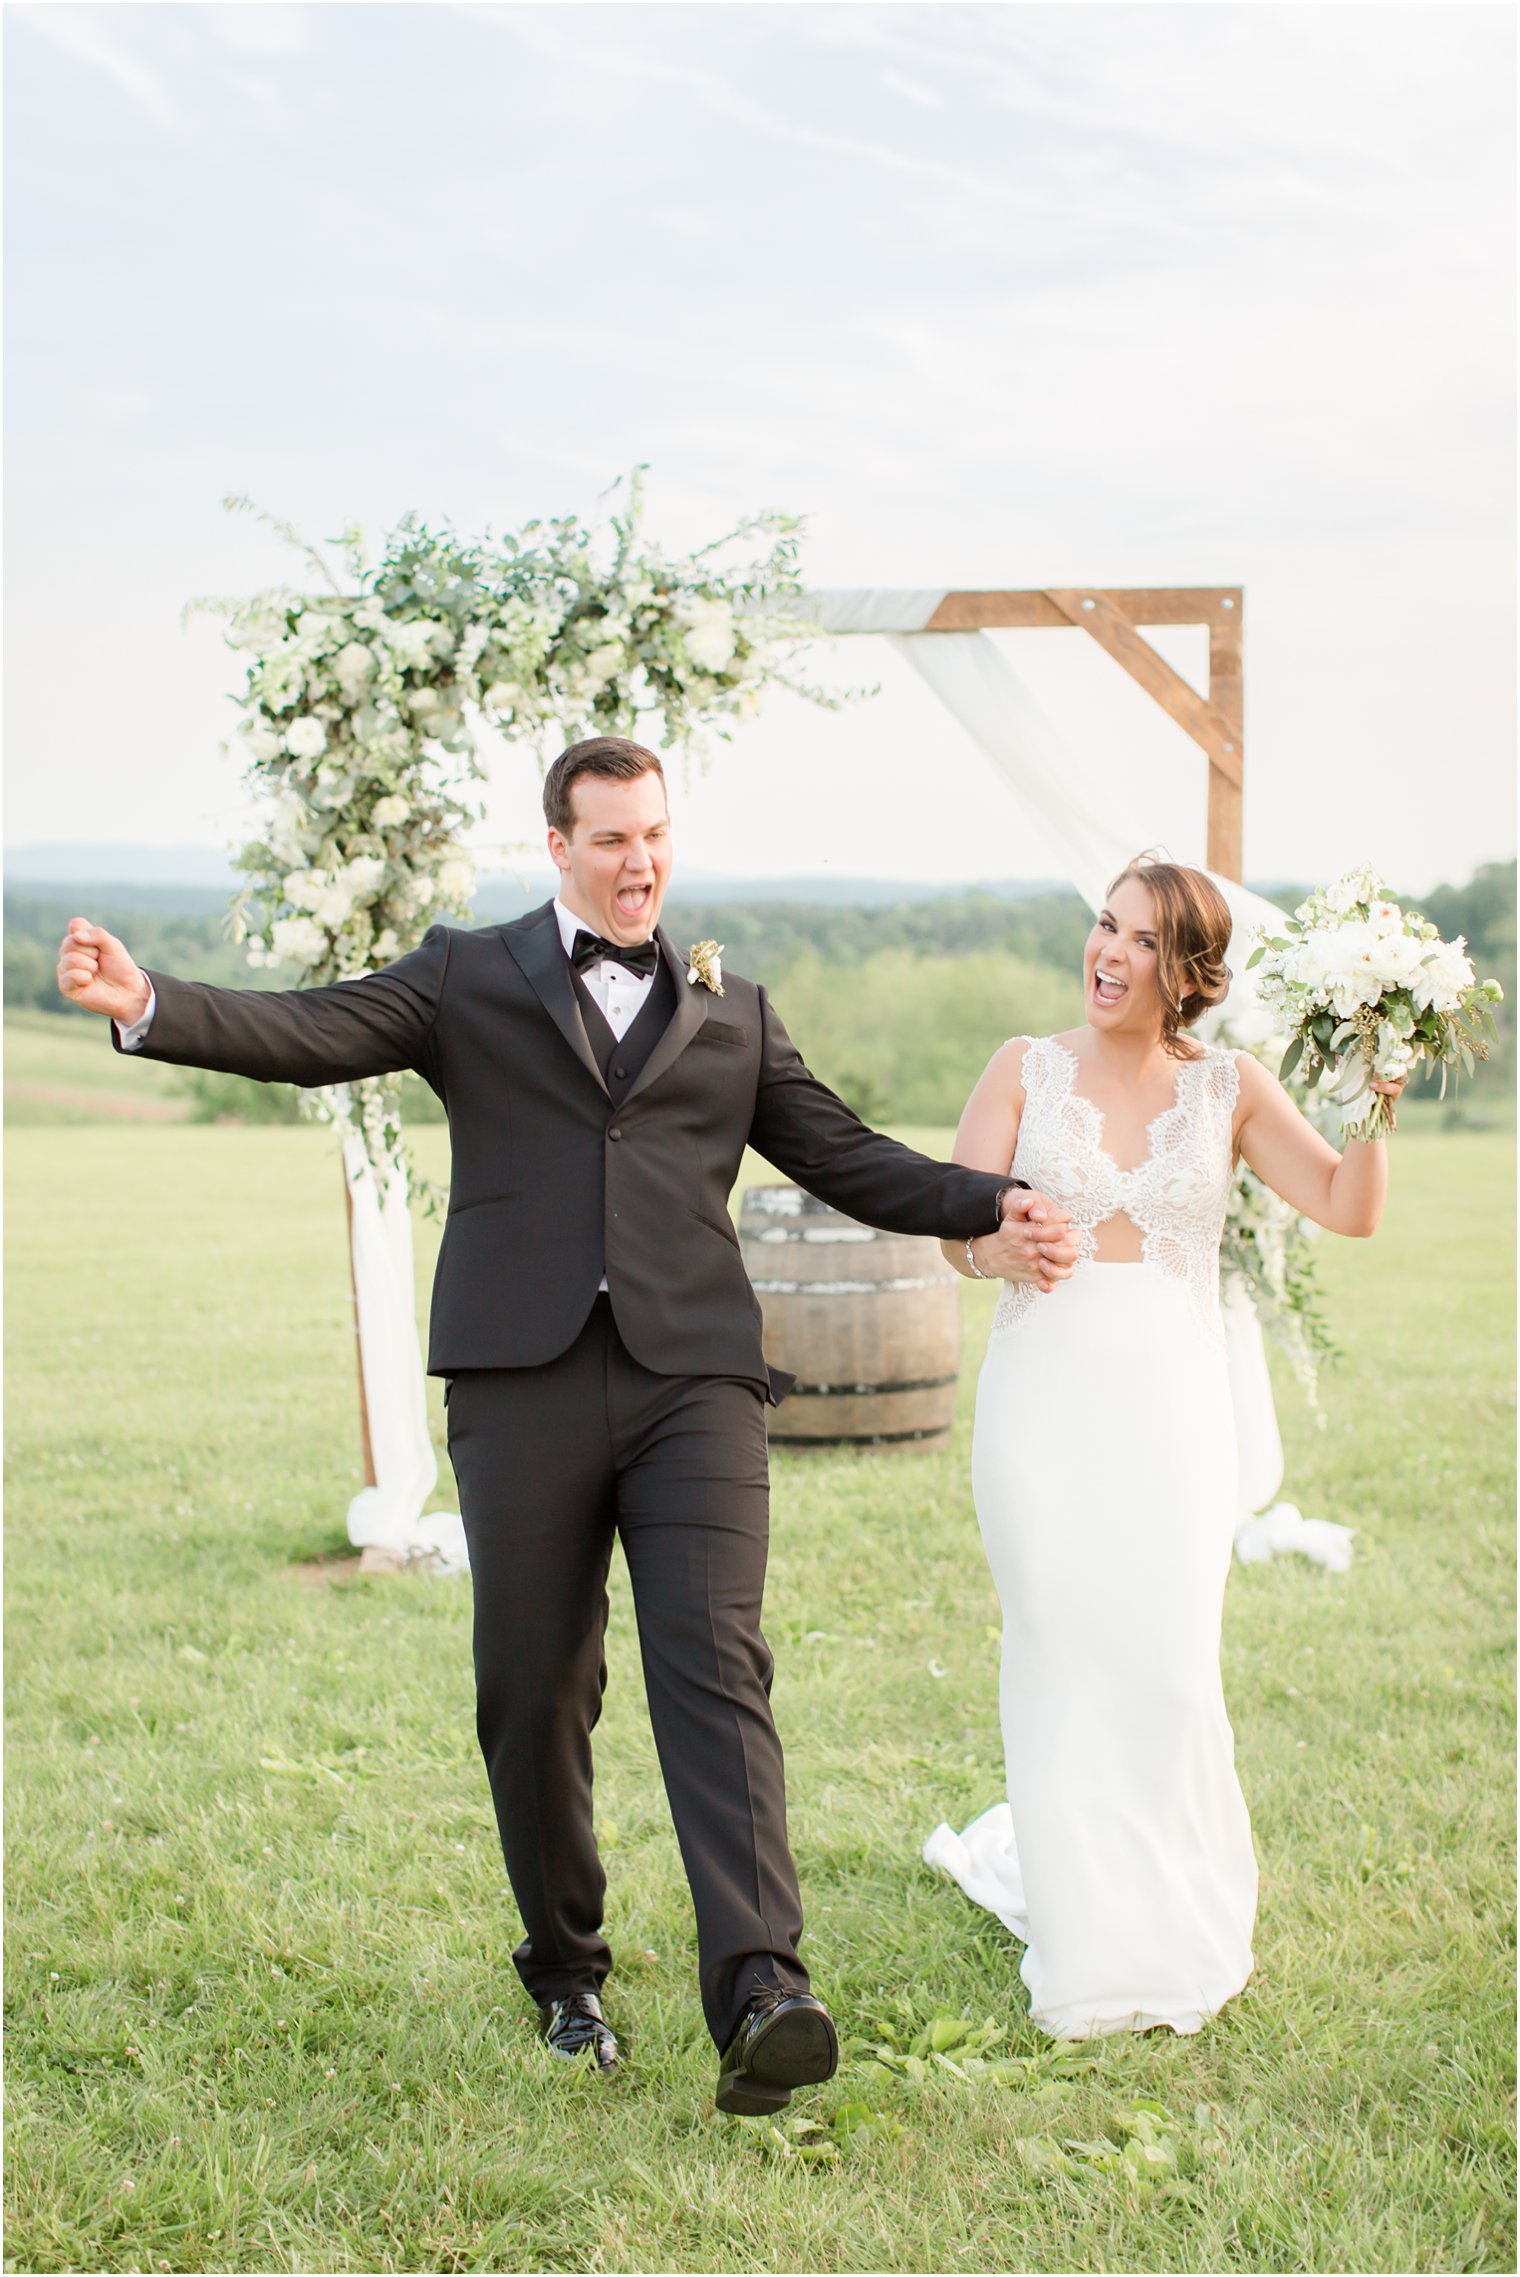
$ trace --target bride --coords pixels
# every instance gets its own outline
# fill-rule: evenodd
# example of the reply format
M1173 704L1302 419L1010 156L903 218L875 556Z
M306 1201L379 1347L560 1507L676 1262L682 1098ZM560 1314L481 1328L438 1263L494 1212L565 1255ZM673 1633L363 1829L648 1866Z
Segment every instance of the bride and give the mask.
M998 1305L978 1390L972 1463L976 1512L1004 1615L1000 1699L1009 1797L957 1835L941 1825L924 1850L1027 1945L1021 1967L1035 2023L1062 2039L1165 2026L1190 2034L1244 1986L1249 1974L1258 1875L1219 1674L1221 1614L1235 1519L1235 1444L1218 1290L1219 1246L1234 1167L1241 1158L1294 1208L1341 1235L1370 1236L1379 1222L1388 1180L1384 1144L1351 1142L1340 1156L1254 1058L1195 1041L1186 1032L1228 989L1229 906L1205 874L1141 856L1115 880L1084 949L1085 1025L1060 1036L1011 1039L991 1058L964 1111L954 1153L960 1164L1015 1173L1071 1214L1070 1237L1052 1243L1040 1286L1008 1282ZM962 1274L989 1277L986 1239L944 1247Z

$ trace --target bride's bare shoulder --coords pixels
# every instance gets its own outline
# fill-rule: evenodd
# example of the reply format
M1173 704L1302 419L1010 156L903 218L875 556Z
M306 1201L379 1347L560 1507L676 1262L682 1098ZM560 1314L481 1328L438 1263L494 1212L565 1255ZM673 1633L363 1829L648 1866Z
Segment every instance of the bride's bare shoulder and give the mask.
M1016 1036L1008 1039L993 1052L983 1076L1005 1082L1015 1089L1021 1087L1023 1066L1026 1053L1037 1039L1027 1036Z

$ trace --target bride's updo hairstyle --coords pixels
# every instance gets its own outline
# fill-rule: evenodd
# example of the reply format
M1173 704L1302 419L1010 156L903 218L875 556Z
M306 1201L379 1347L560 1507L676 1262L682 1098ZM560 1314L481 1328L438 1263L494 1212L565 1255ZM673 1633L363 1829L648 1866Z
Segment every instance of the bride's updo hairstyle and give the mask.
M1127 881L1138 881L1152 897L1156 914L1158 991L1162 1004L1162 1046L1175 1057L1191 1057L1181 1031L1192 1026L1205 1011L1225 1000L1233 976L1225 960L1234 923L1227 901L1205 873L1143 854L1131 861L1109 886L1109 898Z

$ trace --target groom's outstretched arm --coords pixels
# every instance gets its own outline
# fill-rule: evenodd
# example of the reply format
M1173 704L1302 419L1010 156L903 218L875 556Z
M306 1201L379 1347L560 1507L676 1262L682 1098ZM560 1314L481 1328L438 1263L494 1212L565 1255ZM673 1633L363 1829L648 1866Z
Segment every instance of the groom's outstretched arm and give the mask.
M434 926L417 949L372 975L323 987L289 991L240 990L187 982L138 968L122 942L87 920L74 919L61 945L58 967L59 990L72 1001L113 1020L112 1043L121 1050L120 1029L131 1029L151 1006L151 1021L135 1052L144 1057L310 1088L411 1068L424 1072L449 957L450 928Z
M963 1240L998 1228L1001 1196L1012 1178L935 1161L868 1127L807 1068L762 988L762 1065L750 1143L789 1178L843 1213L890 1231Z

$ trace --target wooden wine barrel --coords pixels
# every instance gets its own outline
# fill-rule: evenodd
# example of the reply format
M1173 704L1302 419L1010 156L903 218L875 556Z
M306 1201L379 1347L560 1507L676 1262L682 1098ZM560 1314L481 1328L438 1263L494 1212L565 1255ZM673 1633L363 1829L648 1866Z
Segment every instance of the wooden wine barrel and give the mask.
M741 1209L740 1234L744 1262L763 1309L766 1361L797 1376L796 1390L769 1417L769 1438L794 1447L857 1444L890 1447L932 1447L947 1444L953 1422L960 1360L959 1280L933 1239L887 1233L860 1224L793 1185L749 1187Z

